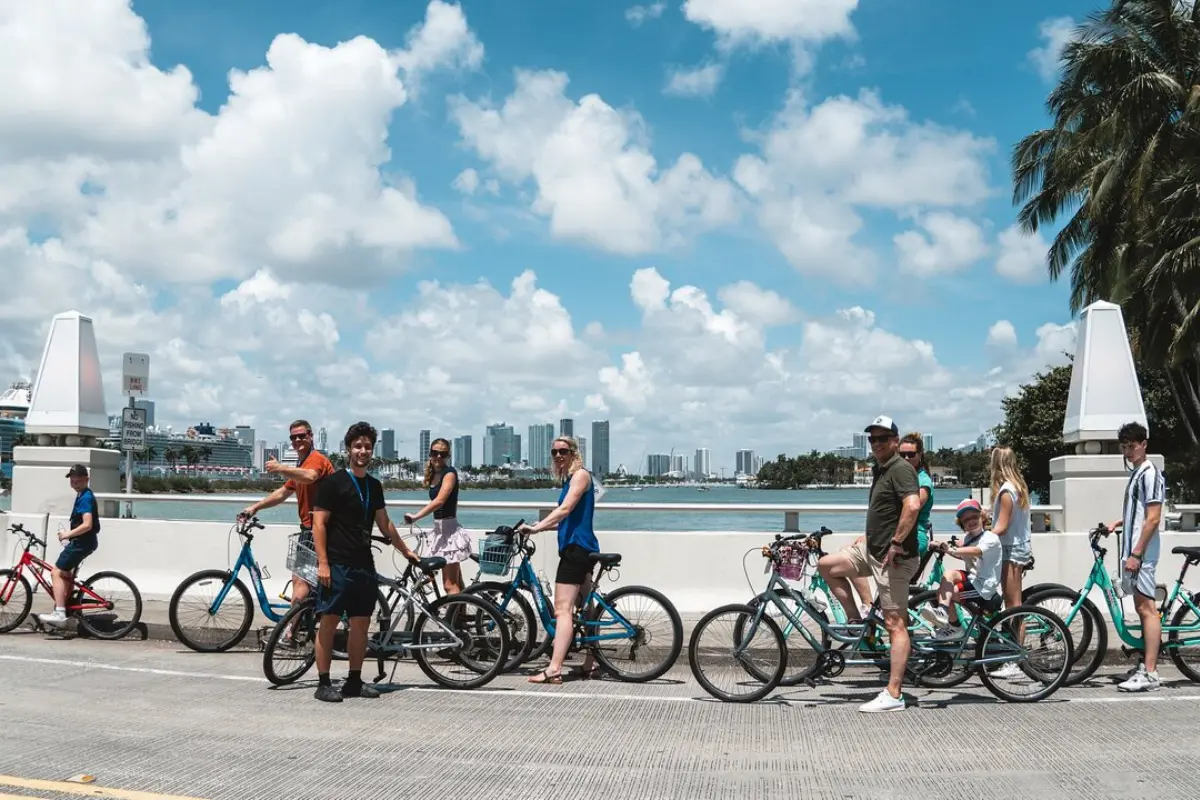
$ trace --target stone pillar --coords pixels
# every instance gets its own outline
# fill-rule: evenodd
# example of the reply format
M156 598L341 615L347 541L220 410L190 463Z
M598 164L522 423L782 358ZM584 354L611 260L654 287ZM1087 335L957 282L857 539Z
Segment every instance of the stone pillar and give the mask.
M77 463L88 466L93 492L120 492L120 452L95 447L97 440L109 434L102 377L92 320L75 311L55 315L50 327L26 419L26 433L38 437L38 446L15 447L13 461L12 510L14 514L69 514L73 504L74 495L65 476L70 466ZM110 501L100 503L100 516L117 516L117 503Z
M1124 492L1131 472L1117 445L1117 430L1127 422L1148 423L1121 310L1116 304L1099 301L1083 309L1078 335L1063 433L1064 441L1075 446L1075 454L1051 459L1050 503L1064 507L1062 525L1063 532L1086 532L1101 522L1108 524L1121 517ZM1162 469L1162 456L1151 455L1150 460Z

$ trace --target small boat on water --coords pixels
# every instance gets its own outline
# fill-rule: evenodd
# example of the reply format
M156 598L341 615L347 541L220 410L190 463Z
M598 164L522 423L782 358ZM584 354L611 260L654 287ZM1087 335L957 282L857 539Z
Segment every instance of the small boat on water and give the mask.
M711 488L707 486L700 486L696 488L699 490L697 491L706 492L711 491Z

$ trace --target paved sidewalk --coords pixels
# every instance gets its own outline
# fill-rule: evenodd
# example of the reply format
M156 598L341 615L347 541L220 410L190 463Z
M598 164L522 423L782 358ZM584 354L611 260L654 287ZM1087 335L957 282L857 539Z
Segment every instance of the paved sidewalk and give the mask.
M89 773L110 798L183 797L221 800L425 797L486 798L490 800L696 800L770 797L962 799L965 785L974 799L1200 798L1200 774L1194 770L1200 689L1164 667L1168 685L1153 695L1123 695L1114 688L1116 669L1107 668L1087 686L1061 691L1044 703L1012 706L998 702L974 680L951 692L911 691L916 704L901 714L863 715L855 707L882 688L875 671L849 671L828 686L782 690L756 705L721 704L703 693L682 661L667 677L647 685L585 680L557 686L532 686L520 675L503 676L482 690L455 692L436 689L410 662L402 663L385 697L332 705L315 702L312 682L275 690L263 679L259 653L196 654L167 642L59 640L21 632L0 639L0 797L78 798L85 785L41 783ZM1130 746L1130 731L1153 731L1153 740L1145 749ZM345 663L334 663L335 678L345 675Z

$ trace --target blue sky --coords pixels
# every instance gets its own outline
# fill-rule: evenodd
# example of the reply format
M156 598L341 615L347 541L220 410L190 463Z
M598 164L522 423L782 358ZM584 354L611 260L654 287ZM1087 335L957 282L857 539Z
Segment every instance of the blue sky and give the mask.
M519 427L560 416L614 419L614 461L637 461L646 450L710 446L727 467L737 445L767 453L840 445L862 417L889 410L956 443L999 421L999 398L1071 345L1066 285L1049 284L1015 234L1008 161L1014 142L1047 122L1042 105L1052 83L1052 56L1074 21L1096 9L1092 2L951 3L944 0L828 0L822 31L808 0L772 4L760 13L726 0L644 3L609 0L416 2L180 2L104 0L92 27L119 26L122 45L103 44L146 80L139 90L117 73L104 87L114 120L67 126L79 139L60 149L25 130L0 134L0 165L67 164L67 152L92 158L88 180L99 187L48 205L31 190L0 210L0 226L28 232L23 258L51 259L44 242L61 242L82 278L75 300L109 316L100 346L152 350L166 371L159 413L181 426L197 417L277 428L292 411L328 416L331 430L369 412L383 427L434 427L454 436L503 418ZM347 148L369 149L384 116L390 161L366 164L382 186L412 186L416 201L432 213L386 246L336 238L337 256L280 256L282 238L233 232L208 254L214 236L141 242L149 216L127 227L120 221L131 206L172 207L182 220L190 185L257 169L256 161L219 160L200 173L188 153L214 154L219 122L250 110L223 140L278 151L281 161L244 186L206 211L249 223L307 190L304 176L333 185L361 161ZM354 37L365 37L393 56L405 97L357 118L350 102L379 102L339 76ZM27 25L48 37L43 69L78 78L90 70L85 56L54 56L93 33L57 30L32 10ZM610 158L615 171L653 159L647 186L617 198L599 195L586 162ZM281 34L296 34L316 81L266 60ZM22 319L27 336L2 354L12 372L36 363L44 323ZM177 367L221 353L226 373L265 384L235 400L220 376ZM271 344L302 318L314 379ZM466 22L417 66L419 44L437 10L440 21ZM486 375L459 351L536 351ZM527 269L553 301L550 311L532 294L513 300L512 282ZM488 127L487 117L514 97L545 104ZM663 178L678 158L700 160L685 191ZM231 96L231 69L272 82L262 91ZM496 290L464 316L457 304L481 278ZM713 81L694 74L691 93L667 89L672 74L705 68ZM67 95L42 125L84 113ZM144 19L150 64L141 64L132 27ZM390 387L364 404L351 380ZM524 313L536 314L541 345L523 337ZM351 120L302 116L314 108L341 108ZM121 322L146 317L171 340ZM272 111L295 116L294 125L267 127ZM7 113L40 120L19 97ZM245 195L262 193L265 206L240 205ZM104 299L123 280L122 302ZM929 239L940 220L949 239ZM150 309L122 305L133 293ZM172 190L175 171L193 176ZM890 354L875 364L863 349ZM806 218L778 219L802 206ZM743 301L725 301L733 283ZM837 372L840 360L863 366ZM190 111L189 80L199 97Z

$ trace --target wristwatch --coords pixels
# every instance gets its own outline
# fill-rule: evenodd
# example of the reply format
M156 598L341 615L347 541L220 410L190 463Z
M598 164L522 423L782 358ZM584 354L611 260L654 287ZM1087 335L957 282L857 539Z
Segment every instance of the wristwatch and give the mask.
M1130 557L1142 561L1144 557L1140 554L1134 553L1130 553Z

